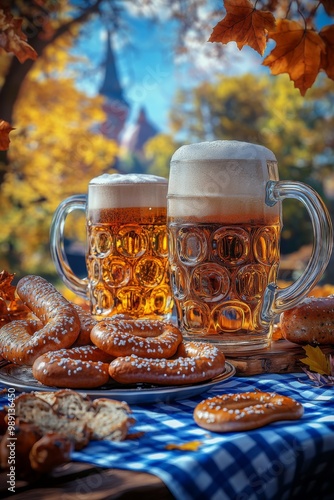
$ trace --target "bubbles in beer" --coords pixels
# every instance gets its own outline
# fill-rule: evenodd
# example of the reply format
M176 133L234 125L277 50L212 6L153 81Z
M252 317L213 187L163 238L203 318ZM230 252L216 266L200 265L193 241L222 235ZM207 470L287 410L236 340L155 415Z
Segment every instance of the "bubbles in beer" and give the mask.
M143 207L108 209L95 209L90 211L87 228L90 243L86 260L89 273L92 277L90 285L90 297L93 315L100 316L118 314L125 314L135 317L168 318L171 314L173 306L172 292L169 283L166 220L166 206L160 207Z
M279 260L279 247L280 225L252 224L222 226L220 223L212 224L190 224L186 222L182 224L169 218L171 282L177 309L180 325L188 339L203 338L218 342L220 337L222 342L238 343L240 338L255 334L263 329L260 319L260 312L264 291L270 281L275 283ZM188 257L195 255L194 259Z

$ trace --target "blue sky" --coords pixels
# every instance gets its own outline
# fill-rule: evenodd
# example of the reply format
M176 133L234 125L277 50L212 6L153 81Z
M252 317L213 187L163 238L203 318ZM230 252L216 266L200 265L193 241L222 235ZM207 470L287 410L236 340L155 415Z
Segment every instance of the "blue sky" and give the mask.
M131 106L131 121L136 118L139 108L144 105L152 122L159 128L165 129L167 125L167 111L173 98L177 86L173 56L169 41L161 40L161 34L156 23L146 19L131 19L131 44L122 46L120 41L113 37L113 44L117 62L119 78L123 87L125 96ZM97 93L103 77L102 69L106 50L106 30L99 24L95 22L90 24L76 51L79 55L82 51L91 60L95 60L101 70L90 75L78 82L78 86L91 94Z
M122 44L122 39L112 38L116 54L119 77L123 86L125 96L131 107L130 121L135 121L141 106L145 106L149 120L162 132L168 130L168 113L176 91L181 88L189 89L204 79L211 78L219 73L230 74L235 74L256 69L260 70L261 58L251 49L246 48L240 52L233 43L227 49L228 56L223 64L215 59L206 57L205 51L213 51L213 44L206 41L212 31L203 34L203 54L197 51L195 59L191 61L184 57L176 61L174 47L175 30L172 22L166 21L163 26L149 19L130 17L127 20L131 29L128 37L131 42ZM106 33L103 27L96 22L92 22L86 27L84 35L78 45L76 52L85 54L89 60L93 60L102 68L106 49ZM91 94L97 93L103 76L102 71L88 72L86 76L77 83L79 87Z
M262 59L255 51L245 46L240 52L234 43L225 44L226 57L220 60L213 56L214 44L207 41L212 31L203 34L202 44L193 47L193 55L192 59L185 57L175 58L174 43L176 32L174 23L167 20L159 23L147 18L128 15L126 19L127 29L120 32L118 36L113 38L113 43L116 53L119 76L124 89L124 94L130 105L131 111L129 122L133 122L137 117L140 107L145 106L149 120L162 132L168 131L168 115L170 107L176 92L180 88L189 89L204 79L213 78L219 75L235 75L247 72L258 73L262 72L269 73L269 69L261 65ZM106 33L104 27L99 23L95 21L87 25L82 39L77 48L78 52L83 52L88 58L102 67L105 55L106 45ZM79 82L79 86L91 94L97 93L104 73L95 69ZM320 27L333 21L322 13L319 20ZM213 20L211 30L217 21Z

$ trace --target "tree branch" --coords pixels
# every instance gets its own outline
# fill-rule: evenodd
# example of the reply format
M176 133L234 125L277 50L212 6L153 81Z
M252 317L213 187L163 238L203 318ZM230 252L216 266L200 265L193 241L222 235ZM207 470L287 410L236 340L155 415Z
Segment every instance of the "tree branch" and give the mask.
M30 59L21 64L16 57L13 57L10 65L3 85L0 91L0 118L12 124L14 107L20 93L24 81L27 75L35 63L35 61ZM103 0L97 0L81 12L78 16L59 26L55 31L51 37L47 39L43 39L39 37L41 29L37 30L35 35L29 39L29 43L36 51L40 57L47 46L66 33L75 25L84 23L93 14L99 12L99 8ZM8 165L7 150L0 153L0 164ZM2 183L6 172L6 168L0 168L0 187Z

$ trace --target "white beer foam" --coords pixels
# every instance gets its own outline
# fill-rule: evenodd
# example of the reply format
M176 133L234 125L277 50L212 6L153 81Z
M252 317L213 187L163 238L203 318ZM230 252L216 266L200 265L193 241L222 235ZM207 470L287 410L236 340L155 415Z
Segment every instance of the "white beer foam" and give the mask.
M168 180L162 177L146 174L104 174L91 180L89 184L88 195L88 209L119 208L144 207L162 207L166 206L166 200L168 185Z
M89 184L101 184L105 185L124 184L131 184L135 183L139 184L154 183L161 183L165 184L168 182L165 178L153 175L147 174L131 173L133 174L120 174L117 173L113 174L103 174L91 180Z
M228 220L233 215L239 214L244 219L251 218L262 218L268 213L274 214L278 212L278 207L266 207L265 202L265 186L267 181L273 178L273 170L269 168L267 162L276 163L275 155L268 149L263 146L237 141L214 141L187 145L183 146L176 151L172 157L171 162L168 195L168 214L172 217L192 216L198 219L208 216L224 215Z
M210 160L243 160L256 159L264 161L276 161L276 158L272 151L263 146L234 140L230 141L226 140L220 140L218 141L204 142L193 144L185 145L179 148L173 155L171 161L187 161Z

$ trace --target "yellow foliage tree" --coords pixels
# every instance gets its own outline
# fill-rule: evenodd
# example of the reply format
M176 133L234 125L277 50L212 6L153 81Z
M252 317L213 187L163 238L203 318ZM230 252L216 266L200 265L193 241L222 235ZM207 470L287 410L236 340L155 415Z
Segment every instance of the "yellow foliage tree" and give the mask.
M64 198L77 193L85 193L90 179L106 171L112 172L118 148L115 142L104 137L99 131L99 126L106 118L102 110L103 98L98 96L92 98L77 90L72 79L44 77L43 73L37 67L25 83L15 109L15 118L16 130L12 132L14 139L9 152L10 168L5 177L2 187L2 201L0 211L0 234L1 256L0 267L8 269L14 268L17 274L35 272L53 273L54 269L48 254L49 238L49 230L52 216L57 206ZM73 238L83 238L84 225L77 226L74 220L70 227ZM64 65L64 57L58 57L59 61Z
M169 174L169 165L171 157L175 151L181 144L176 143L170 135L164 134L159 134L147 142L145 146L145 153L146 157L150 163L150 165L148 169L148 173L168 178Z

